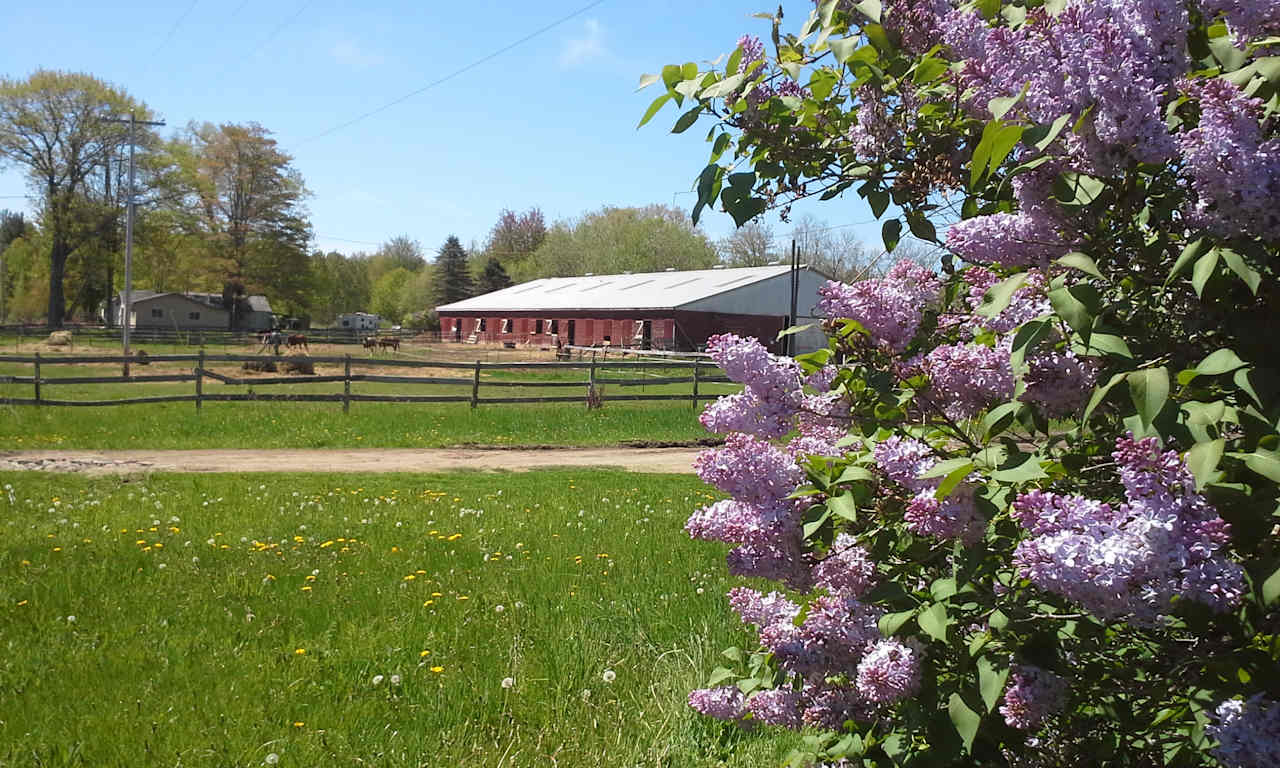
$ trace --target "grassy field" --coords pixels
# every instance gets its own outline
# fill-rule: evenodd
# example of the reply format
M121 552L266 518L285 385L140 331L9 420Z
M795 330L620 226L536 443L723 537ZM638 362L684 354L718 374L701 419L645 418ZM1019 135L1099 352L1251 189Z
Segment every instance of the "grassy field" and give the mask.
M684 704L688 690L702 684L720 648L747 641L747 634L726 610L722 550L689 540L680 529L689 511L711 498L705 486L689 477L558 471L512 475L380 475L357 484L348 476L158 476L130 481L23 473L0 474L0 644L0 765L376 766L692 766L777 764L795 737L770 731L746 732L698 717Z
M631 394L688 394L691 385L669 384L621 387L610 380L625 377L642 380L672 375L664 371L601 371L599 379L605 391L605 408L588 413L585 404L585 370L555 370L544 372L485 371L481 381L509 383L516 381L573 383L566 387L481 387L480 397L563 396L581 398L581 402L553 404L483 404L473 411L467 403L423 404L353 403L347 415L337 403L206 403L200 413L189 403L134 405L91 408L15 406L0 405L0 445L29 449L204 448L439 447L461 445L597 445L687 442L708 437L695 418L705 403L609 401L611 396ZM164 383L44 384L42 397L61 400L103 400L194 393L192 382ZM206 379L204 393L342 393L342 383L304 383L280 385L231 385ZM427 394L471 397L471 384L437 385L357 382L352 385L353 394ZM119 365L49 365L42 366L42 379L119 376ZM365 368L368 372L420 377L469 378L470 371L405 368ZM162 363L134 369L139 374L188 373L191 363ZM0 397L32 398L31 384L0 383ZM31 365L0 363L0 375L32 375ZM231 362L210 366L228 376L253 378ZM725 394L738 389L732 385L702 384L702 394ZM468 351L478 355L484 350L452 348L438 354L449 361ZM341 375L341 365L317 365L318 375Z

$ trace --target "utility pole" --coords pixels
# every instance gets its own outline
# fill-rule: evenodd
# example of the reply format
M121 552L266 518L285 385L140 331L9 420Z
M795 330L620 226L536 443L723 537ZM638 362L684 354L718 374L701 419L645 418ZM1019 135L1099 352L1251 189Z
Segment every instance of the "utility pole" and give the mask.
M125 359L123 366L124 378L129 376L130 331L131 299L131 278L132 236L135 211L135 129L138 124L150 126L165 126L164 121L139 121L131 111L128 119L116 118L106 118L105 122L124 123L129 124L129 173L126 203L127 207L126 224L125 280L124 296L121 307L123 316L122 329L123 354Z

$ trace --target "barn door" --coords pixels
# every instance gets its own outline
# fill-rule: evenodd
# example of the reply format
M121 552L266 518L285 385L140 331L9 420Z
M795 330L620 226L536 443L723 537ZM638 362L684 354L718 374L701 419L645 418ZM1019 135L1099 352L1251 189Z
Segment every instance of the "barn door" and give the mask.
M576 345L576 334L575 319L569 319L568 322L567 334L568 338L568 343L571 347Z

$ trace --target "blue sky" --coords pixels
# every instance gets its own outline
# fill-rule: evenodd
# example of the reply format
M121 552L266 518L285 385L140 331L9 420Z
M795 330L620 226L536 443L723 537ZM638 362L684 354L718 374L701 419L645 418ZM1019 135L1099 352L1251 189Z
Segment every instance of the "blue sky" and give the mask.
M114 4L48 0L18 5L6 12L6 43L0 47L0 74L19 79L40 68L88 72L117 85L148 104L174 130L191 121L258 122L273 133L313 192L308 204L318 247L345 252L371 250L394 235L407 234L433 253L449 234L482 243L501 210L540 207L550 222L607 206L667 203L690 209L692 180L707 161L706 120L678 137L667 133L678 114L671 106L638 132L635 127L656 90L634 91L640 75L672 62L707 61L730 51L744 31L768 37L768 22L750 16L771 6L764 0L601 2L585 10L591 0L424 2L370 0L360 5L327 0L184 0ZM799 209L839 226L873 219L865 204L853 196ZM27 188L19 171L0 171L0 207L21 209ZM704 214L703 229L715 240L730 232L734 224L725 214ZM474 63L470 70L351 125L344 125ZM798 28L812 3L794 0L784 3L790 29ZM486 61L480 60L580 10L574 17ZM867 242L878 242L879 226L870 224L853 228ZM789 229L770 215L777 235Z

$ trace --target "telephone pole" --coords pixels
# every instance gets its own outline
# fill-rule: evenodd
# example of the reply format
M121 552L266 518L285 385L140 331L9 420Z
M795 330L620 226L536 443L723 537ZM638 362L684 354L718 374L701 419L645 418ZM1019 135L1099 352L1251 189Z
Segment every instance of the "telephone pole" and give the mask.
M165 126L164 121L138 121L134 113L130 112L128 119L118 118L105 118L106 122L129 124L129 171L126 203L127 207L126 227L125 276L124 298L121 305L122 313L122 336L124 361L123 371L125 378L129 376L130 331L131 301L131 266L133 225L135 212L135 129L138 124L149 126Z

